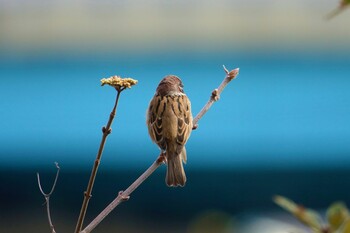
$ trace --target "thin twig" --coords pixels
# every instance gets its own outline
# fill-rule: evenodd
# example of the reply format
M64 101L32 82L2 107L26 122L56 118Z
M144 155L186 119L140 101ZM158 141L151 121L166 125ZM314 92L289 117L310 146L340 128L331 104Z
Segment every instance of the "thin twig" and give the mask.
M98 216L83 230L79 233L89 233L115 208L121 203L128 200L130 197L131 193L145 181L160 165L164 163L165 156L162 153L147 170L133 183L124 191L120 191L117 196ZM194 129L197 128L197 124L200 119L210 108L213 103L218 100L221 93L228 83L232 80L237 76L239 72L239 68L235 69L230 72L223 66L225 72L227 73L225 78L218 88L213 91L210 99L200 112L196 116L193 121Z
M54 226L52 222L50 211L50 197L54 191L58 179L60 168L57 162L55 162L55 165L57 169L57 171L55 179L50 192L49 193L45 193L42 188L41 184L40 177L39 173L37 173L37 178L38 184L40 191L44 197L45 198L45 202L47 211L48 219L51 230L52 233L56 233Z
M88 184L87 189L84 193L84 199L82 205L82 206L75 230L75 233L79 233L81 231L84 220L86 213L89 201L92 195L92 191L97 172L101 159L103 151L107 136L111 133L111 126L113 122L113 120L116 114L116 111L120 94L126 88L122 88L118 90L117 89L117 94L114 106L110 114L108 122L106 126L102 128L102 133L103 133L99 149L92 170L90 178Z
M202 109L196 116L193 121L193 129L196 129L198 126L198 122L203 116L210 108L214 102L218 101L220 97L220 95L223 90L229 82L236 78L239 72L239 68L237 68L231 71L228 71L225 66L223 66L226 76L218 88L213 90L212 94L211 94L210 98L206 104Z

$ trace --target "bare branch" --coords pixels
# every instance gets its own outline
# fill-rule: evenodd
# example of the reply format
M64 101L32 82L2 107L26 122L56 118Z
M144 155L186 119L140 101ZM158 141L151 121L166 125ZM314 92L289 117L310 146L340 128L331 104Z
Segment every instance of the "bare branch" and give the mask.
M104 218L120 204L125 201L129 200L131 193L145 181L158 167L164 163L164 158L165 160L164 154L161 154L157 159L141 176L124 191L119 191L118 195L101 213L83 230L79 233L88 233L92 231Z
M206 104L202 109L196 116L193 121L193 129L196 129L198 126L198 122L210 108L213 104L215 102L219 100L220 99L220 95L229 82L236 78L239 73L239 68L237 68L231 71L228 71L224 65L223 68L226 74L226 76L218 88L213 90L212 94L211 94L210 98Z
M51 219L50 208L50 198L55 189L56 184L58 179L60 168L57 162L55 162L55 163L57 170L56 174L55 179L50 192L48 193L46 193L43 191L40 179L40 176L38 172L37 175L38 184L40 191L44 197L45 198L45 202L47 211L48 219L51 230L52 233L56 233L54 226Z
M55 178L54 183L50 192L48 195L51 195L53 192L55 188L57 182L60 169L60 168L57 162L55 162L55 165L57 169L56 177Z
M102 127L102 133L103 133L100 145L91 173L87 188L85 192L84 193L84 197L80 213L78 219L75 231L75 233L79 233L81 231L86 213L89 202L90 199L92 195L92 191L100 162L102 157L102 155L107 137L111 132L112 130L111 126L115 117L118 103L120 95L123 90L125 90L125 87L120 87L118 88L120 89L116 88L117 92L117 94L114 106L110 114L109 119L107 123L107 125Z
M120 191L115 199L83 230L79 233L89 233L112 211L121 203L125 201L129 200L131 193L143 183L160 165L164 163L165 159L165 154L161 153L154 163L133 183L124 191ZM210 108L213 103L218 100L221 93L228 83L232 80L237 76L239 72L239 67L229 72L224 65L223 67L226 74L225 78L218 88L213 91L211 97L207 103L194 119L193 121L194 129L197 128L197 124L199 120Z

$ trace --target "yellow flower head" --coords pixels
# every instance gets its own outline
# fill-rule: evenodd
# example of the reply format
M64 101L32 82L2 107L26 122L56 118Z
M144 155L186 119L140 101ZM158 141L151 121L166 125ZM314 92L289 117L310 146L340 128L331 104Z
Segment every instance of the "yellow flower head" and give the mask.
M126 88L131 88L131 86L136 85L138 81L131 78L122 78L119 76L112 76L108 78L105 78L101 79L101 86L102 86L106 84L116 88L116 90L120 91L125 89Z

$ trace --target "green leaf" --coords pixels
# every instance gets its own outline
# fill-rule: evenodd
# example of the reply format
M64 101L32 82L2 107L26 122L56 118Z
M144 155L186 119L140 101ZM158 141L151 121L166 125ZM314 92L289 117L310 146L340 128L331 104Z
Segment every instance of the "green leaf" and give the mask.
M278 205L289 212L293 214L297 219L317 232L321 232L323 228L322 224L321 217L318 213L310 209L309 209L302 207L304 206L298 205L289 199L282 196L275 196L273 200Z
M334 231L338 230L341 225L349 218L349 212L345 204L341 202L334 202L327 210L327 214L326 212L328 222L332 230L333 231Z
M349 4L350 4L350 0L344 0L340 3L345 6Z
M350 233L350 219L347 219L340 228L338 232L337 230L337 233Z

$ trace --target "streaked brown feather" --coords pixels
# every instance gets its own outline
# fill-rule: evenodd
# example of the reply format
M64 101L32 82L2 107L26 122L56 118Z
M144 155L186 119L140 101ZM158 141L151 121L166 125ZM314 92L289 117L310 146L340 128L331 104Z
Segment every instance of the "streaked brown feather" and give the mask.
M150 135L152 139L161 149L166 150L165 140L172 140L169 138L163 138L163 117L166 110L167 105L171 104L171 113L177 118L176 127L177 129L176 142L178 145L176 149L176 153L180 154L183 147L186 143L192 130L192 118L190 104L189 100L186 95L182 94L183 95L179 95L165 96L155 95L151 101L147 116L147 123Z

